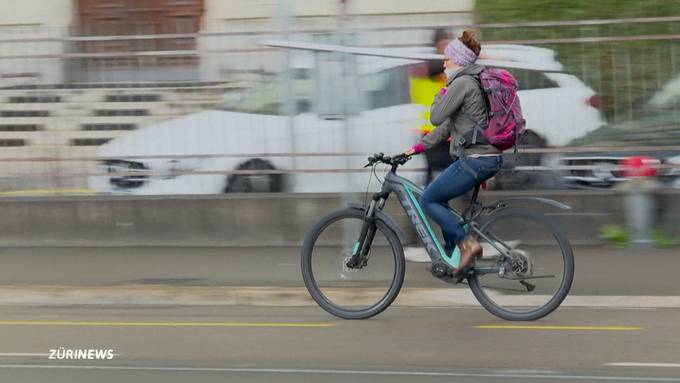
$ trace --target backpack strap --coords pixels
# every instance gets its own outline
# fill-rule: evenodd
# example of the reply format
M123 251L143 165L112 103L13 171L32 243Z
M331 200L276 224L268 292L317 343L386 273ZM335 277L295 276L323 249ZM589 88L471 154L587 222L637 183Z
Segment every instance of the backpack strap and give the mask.
M464 137L459 136L455 138L456 152L462 168L474 177L476 181L478 174L467 162L467 156L465 150L467 142ZM484 130L475 120L470 114L461 112L460 114L469 120L473 126L473 132L471 145L477 144L477 138L479 134L483 134ZM479 78L473 75L465 75L470 77L479 85L479 89L483 98L487 114L490 113L490 108L486 96L486 92L482 87Z
M466 140L462 137L459 136L455 138L456 154L460 163L462 168L473 176L476 180L478 175L476 171L468 164L467 160L467 156L465 152L465 146Z
M515 137L514 148L514 161L516 165L518 158L518 150L519 134L520 129L517 127L515 127L514 132ZM522 128L524 128L526 124L526 119L522 119L518 121L516 120L517 123L522 125ZM519 98L517 94L515 94L515 98L513 100L513 105ZM513 113L513 118L515 117Z
M483 134L484 130L477 123L472 116L467 113L460 113L464 116L473 124L473 135L471 145L477 144L477 140L478 134ZM481 80L477 76L471 75L466 75L473 79L477 83L483 99L487 114L490 118L490 106L488 105L488 101L486 96L486 92L483 88L481 84Z

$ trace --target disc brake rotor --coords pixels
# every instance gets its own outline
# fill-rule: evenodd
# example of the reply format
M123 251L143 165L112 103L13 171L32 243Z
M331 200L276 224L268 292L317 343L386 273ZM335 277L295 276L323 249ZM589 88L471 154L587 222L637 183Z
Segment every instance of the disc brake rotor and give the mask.
M528 251L524 250L517 249L513 249L510 253L511 259L509 263L509 270L514 276L519 277L529 277L533 275L533 259L531 255Z
M341 278L345 279L349 279L365 271L366 262L365 264L352 268L346 265L352 257L352 254L348 254L343 257L337 257L340 259L340 263L339 267L340 269L339 273Z

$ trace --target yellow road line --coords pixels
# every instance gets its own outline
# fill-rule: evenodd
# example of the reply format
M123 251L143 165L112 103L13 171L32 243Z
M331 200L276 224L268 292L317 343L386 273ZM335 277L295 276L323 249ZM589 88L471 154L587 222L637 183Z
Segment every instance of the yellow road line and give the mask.
M0 326L87 326L94 327L98 326L105 327L242 327L297 328L323 328L334 327L336 324L328 323L286 323L231 322L97 322L75 321L0 321Z
M478 325L480 326L473 326L478 329L497 329L520 330L556 330L579 331L633 331L642 330L642 327L630 326L561 326L539 325Z
M97 192L93 190L89 189L29 189L25 190L19 190L0 192L0 195L5 196L16 196L39 195L65 194L97 194Z

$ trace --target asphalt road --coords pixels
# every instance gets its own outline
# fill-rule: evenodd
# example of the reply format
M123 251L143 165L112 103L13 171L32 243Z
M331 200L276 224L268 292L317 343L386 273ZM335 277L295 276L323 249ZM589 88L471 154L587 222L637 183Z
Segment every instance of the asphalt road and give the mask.
M634 307L566 306L537 322L503 322L477 306L393 306L372 320L347 321L334 318L314 305L296 307L227 305L217 306L151 305L101 302L91 305L7 302L0 301L0 382L303 382L499 382L503 381L560 382L680 382L680 308ZM35 286L70 286L85 292L101 287L112 289L141 284L160 289L236 286L300 287L298 249L148 248L0 248L0 289L17 288L17 292ZM600 248L576 248L576 278L571 295L623 296L623 300L680 297L680 286L675 275L680 265L680 254L675 250L616 250ZM431 287L448 288L446 284L432 279L421 263L408 263L405 288ZM115 356L111 360L49 359L50 350L114 350Z
M135 284L184 286L303 286L300 270L300 248L217 248L173 247L167 248L123 247L119 248L0 248L0 285L52 285L105 286ZM680 284L677 279L680 268L680 249L630 249L622 250L598 247L574 247L574 254L576 267L574 284L570 293L576 295L657 295L680 296ZM405 287L448 287L444 283L434 279L426 269L426 264L408 262L407 267Z
M494 318L483 310L472 308L412 308L394 307L372 320L345 321L332 318L318 308L252 307L196 308L168 307L162 308L4 307L0 309L0 352L0 381L7 382L269 382L388 382L499 382L503 381L588 382L622 381L643 382L661 381L680 382L680 360L676 351L680 348L677 325L680 321L680 310L561 309L546 319L531 324L544 327L535 329L514 328L492 329L477 326L510 325ZM114 349L116 354L112 360L49 360L47 353L60 347L67 349ZM631 363L645 363L636 367L624 367Z

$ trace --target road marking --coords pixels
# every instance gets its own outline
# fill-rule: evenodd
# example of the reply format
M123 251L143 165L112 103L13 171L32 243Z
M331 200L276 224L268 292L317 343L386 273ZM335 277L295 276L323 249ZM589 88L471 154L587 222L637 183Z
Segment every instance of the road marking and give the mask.
M97 194L97 192L91 189L30 189L26 190L20 190L12 191L0 192L0 195L7 196L17 196L42 195L65 194L86 194L90 195Z
M539 325L478 325L480 326L473 326L478 329L497 329L520 330L553 330L576 331L633 331L642 330L642 327L628 326L561 326Z
M151 366L119 366L97 365L34 365L0 364L0 369L37 369L92 370L144 371L200 372L258 373L263 374L318 374L351 375L406 376L466 377L479 378L504 379L512 378L523 379L534 379L568 381L622 381L645 382L680 382L680 378L627 377L617 376L554 375L542 372L534 374L528 373L523 374L493 373L437 372L427 371L393 371L371 370L343 370L321 369L280 369L258 368L220 368L198 367L173 367Z
M320 328L335 327L334 323L268 323L246 322L98 322L76 321L0 321L0 326L86 326L95 327L99 326L104 327L233 327L284 328Z
M618 362L614 363L603 364L605 366L620 367L641 367L662 368L680 368L680 363L647 363L625 362Z

